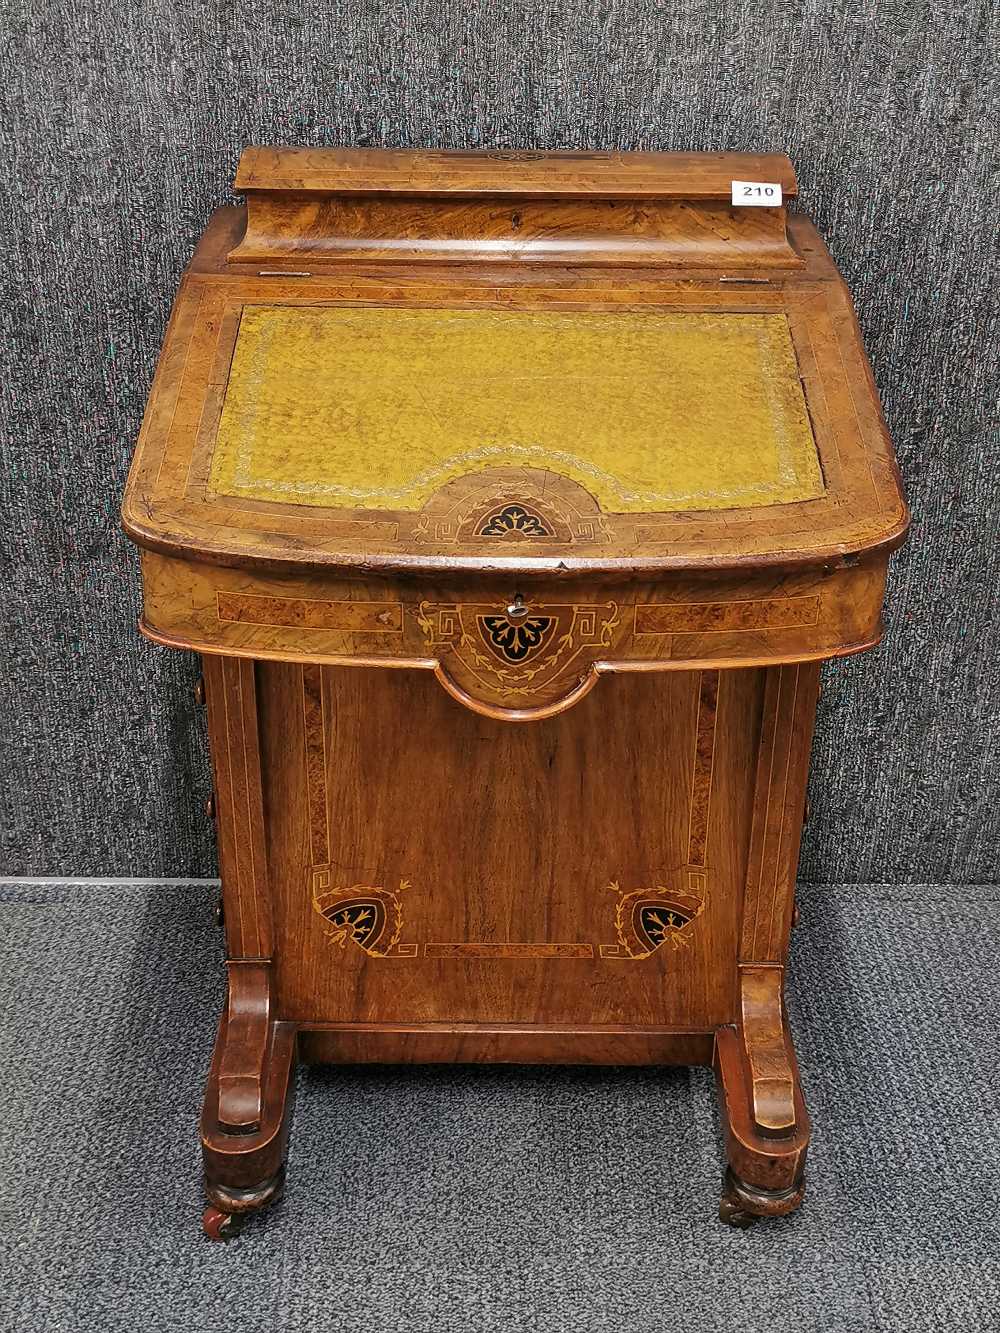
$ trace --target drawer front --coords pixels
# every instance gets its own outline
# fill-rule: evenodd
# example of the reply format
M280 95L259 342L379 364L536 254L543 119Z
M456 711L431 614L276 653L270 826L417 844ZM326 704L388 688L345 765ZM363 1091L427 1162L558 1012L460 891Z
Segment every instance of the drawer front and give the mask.
M204 652L276 660L432 669L444 687L465 705L490 715L527 720L561 712L591 690L603 672L690 669L701 666L738 667L817 659L859 651L878 642L886 557L850 568L821 569L793 575L769 573L712 578L675 576L654 582L619 585L544 582L515 587L500 575L473 583L437 586L425 582L351 581L316 574L305 578L190 563L144 551L144 633L159 642Z

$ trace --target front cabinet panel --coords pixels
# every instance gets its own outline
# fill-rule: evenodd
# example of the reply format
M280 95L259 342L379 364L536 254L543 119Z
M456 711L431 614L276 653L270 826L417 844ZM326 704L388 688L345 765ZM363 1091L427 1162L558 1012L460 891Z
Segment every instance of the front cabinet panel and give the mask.
M452 700L427 672L259 662L256 669L279 1012L301 1022L598 1024L663 1025L699 1032L733 1020L740 918L765 672L757 669L612 676L564 715L519 725L478 715Z

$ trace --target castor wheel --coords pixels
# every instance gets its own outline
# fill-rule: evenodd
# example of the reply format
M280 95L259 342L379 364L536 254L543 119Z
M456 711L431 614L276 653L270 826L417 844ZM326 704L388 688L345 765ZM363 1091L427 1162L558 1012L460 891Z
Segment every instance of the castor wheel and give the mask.
M719 1211L720 1220L732 1227L740 1229L746 1229L753 1225L757 1219L756 1215L745 1211L735 1200L724 1194L720 1200Z
M742 1180L728 1167L724 1175L719 1214L721 1220L731 1226L742 1229L749 1227L760 1217L774 1218L787 1216L801 1204L805 1189L804 1176L800 1175L791 1187L784 1189L771 1189Z
M239 1234L242 1227L243 1219L241 1215L224 1212L212 1206L208 1206L203 1213L202 1222L203 1231L210 1240L224 1242L232 1239Z
M224 928L225 924L224 898L220 895L215 910L216 921L220 927Z

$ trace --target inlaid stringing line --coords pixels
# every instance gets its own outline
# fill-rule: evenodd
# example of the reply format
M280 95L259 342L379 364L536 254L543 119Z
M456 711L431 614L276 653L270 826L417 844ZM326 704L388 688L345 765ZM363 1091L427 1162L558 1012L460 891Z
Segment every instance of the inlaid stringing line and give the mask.
M844 463L838 433L831 409L824 382L816 372L819 361L811 321L804 318L801 327L808 345L811 363L812 399L822 403L824 413L826 434L833 446L839 476L844 476ZM828 488L828 480L826 471L823 467L823 458L816 427L816 418L807 398L807 409L824 485L824 494ZM822 314L822 304L817 301L818 308ZM789 326L791 333L791 320ZM795 347L793 334L792 340Z
M689 810L688 847L688 865L704 865L706 861L708 826L714 771L718 714L719 672L710 670L700 672ZM708 730L706 719L709 709L707 705L711 700L711 730L705 755L702 751L702 744Z
M862 428L853 386L847 372L840 338L834 329L833 342L837 355L840 368L839 383L846 384L858 434L863 435ZM885 507L881 490L876 480L869 449L862 449L862 453L871 487L880 513L884 512Z
M777 823L777 833L767 935L763 942L767 947L767 957L773 957L776 951L772 946L775 935L775 920L777 912L780 885L785 868L782 858L782 850L786 843L786 817L788 790L790 780L801 666L782 668L782 676L793 672L791 705L785 712L787 730L784 751L784 775L780 811ZM796 872L791 868L792 876Z
M325 716L325 696L324 692L325 674L322 667L317 666L316 671L318 678L318 695L320 743L319 751L321 784L320 789L320 797L322 804L323 822L327 863L331 859L332 851L327 782L327 750Z
M330 836L326 776L326 750L322 668L315 664L303 663L300 669L308 808L310 849L313 865L328 865L330 858ZM322 828L317 821L317 806L322 803Z
M210 413L215 414L216 401L213 397L210 386L202 405L197 428L193 434L193 443L185 471L183 490L185 494L190 494L192 483L192 472L197 462L201 462L198 447ZM228 332L227 307L225 302L218 304L215 312L217 316L215 338L212 344L210 362L213 367L217 366L220 359L223 334ZM239 327L239 318L228 360L227 373L231 364ZM221 407L226 393L223 386L222 398L218 403L219 411L217 416L221 416ZM204 299L204 293L199 301L199 315ZM208 461L210 474L211 454Z
M257 957L264 954L260 917L260 909L257 852L255 830L258 826L255 809L254 789L251 785L250 754L248 744L248 728L256 729L256 709L255 668L252 660L238 659L238 688L241 722L240 735L244 761L245 807L247 821L251 876L249 888L250 905L252 909L254 931L253 952ZM249 702L245 696L244 682L249 684ZM255 771L259 773L259 765L255 765Z
M768 824L771 807L771 793L774 770L775 751L777 743L777 724L783 680L783 674L779 668L776 684L765 696L766 715L764 721L768 749L767 762L767 790L762 810L756 799L754 805L754 827L752 833L752 852L756 851L761 862L757 868L756 890L753 896L753 920L744 923L742 948L749 958L754 958L760 910L760 902L766 862ZM756 826L759 819L759 832Z
M242 884L242 871L240 863L240 848L241 842L236 825L236 810L235 777L233 766L233 748L234 744L230 703L230 682L228 678L231 660L224 658L222 662L221 677L221 689L224 711L226 759L228 768L229 784L229 798L232 808L230 839L232 847L234 888L239 924L239 954L247 953Z
M153 485L154 490L159 486L163 466L167 456L169 444L173 436L174 426L178 403L181 397L181 389L186 384L188 366L195 339L195 334L200 323L202 310L206 297L206 291L202 290L199 295L193 319L188 334L188 340L184 354L182 370L177 379L173 403L171 407L169 425L162 435L162 442ZM147 429L144 420L140 442ZM148 428L152 431L152 422Z
M780 858L791 746L791 731L787 705L778 707L773 779L780 781L780 794L772 804L770 800L765 825L765 852L771 847L771 863L769 868L766 855L762 861L761 875L754 943L754 957L763 957L770 944L770 929L781 866ZM780 698L787 699L789 676L794 670L793 691L797 685L797 668L780 667ZM764 902L764 884L769 881L769 891L767 907ZM784 764L783 776L779 779L777 770Z

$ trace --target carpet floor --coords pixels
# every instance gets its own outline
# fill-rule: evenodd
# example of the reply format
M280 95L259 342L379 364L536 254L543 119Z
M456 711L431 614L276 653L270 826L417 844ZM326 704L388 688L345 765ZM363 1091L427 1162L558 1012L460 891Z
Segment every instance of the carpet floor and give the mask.
M806 1203L795 1217L737 1232L715 1221L721 1166L711 1075L704 1070L363 1067L301 1071L285 1200L227 1246L203 1240L196 1121L221 995L221 946L211 884L0 884L0 1330L9 1333L73 1330L407 1333L669 1333L673 1330L862 1333L989 1333L1000 1328L1000 1205L997 1194L1000 889L975 887L819 887L803 889L790 986L792 1016L815 1133Z

